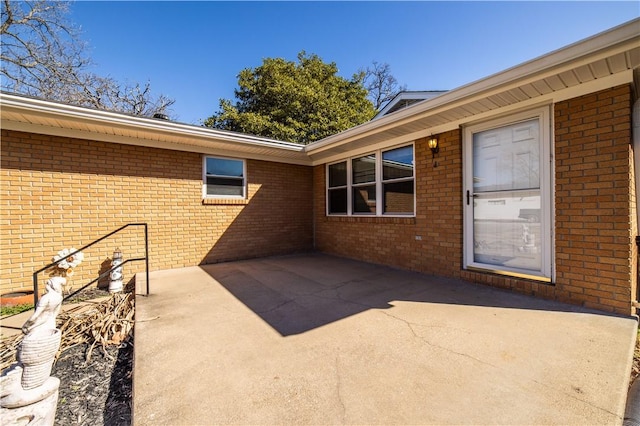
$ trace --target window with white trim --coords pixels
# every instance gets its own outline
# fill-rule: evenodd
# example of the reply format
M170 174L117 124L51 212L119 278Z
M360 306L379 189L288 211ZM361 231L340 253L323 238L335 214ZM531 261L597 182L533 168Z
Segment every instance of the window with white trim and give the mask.
M203 160L203 197L208 198L224 198L241 199L246 197L246 164L244 160L218 157L205 156Z
M415 214L414 154L414 148L413 144L391 149L378 151L327 165L327 215L347 215L406 216Z

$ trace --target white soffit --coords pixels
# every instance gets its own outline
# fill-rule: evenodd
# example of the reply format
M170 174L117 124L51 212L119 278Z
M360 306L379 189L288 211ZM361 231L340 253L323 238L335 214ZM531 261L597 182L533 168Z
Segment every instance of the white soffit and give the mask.
M305 165L309 165L310 161L304 152L304 146L270 139L161 120L137 117L112 112L79 107L0 92L0 124L3 129L22 131L57 136L133 145L221 155L234 156L245 158Z
M424 101L392 114L385 116L309 145L305 149L316 165L335 160L348 154L356 154L413 140L433 134L455 129L461 125L511 111L545 103L557 102L619 85L632 82L633 69L640 66L640 18L615 28L489 77L447 92L435 98Z

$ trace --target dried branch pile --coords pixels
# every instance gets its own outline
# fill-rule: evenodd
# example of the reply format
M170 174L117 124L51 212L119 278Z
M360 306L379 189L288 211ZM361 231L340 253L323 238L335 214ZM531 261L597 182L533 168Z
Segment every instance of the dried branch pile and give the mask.
M629 384L629 388L633 384L635 380L640 380L640 330L637 337L636 342L633 361L632 365L631 378Z
M87 363L91 358L93 349L98 345L102 346L105 356L112 358L106 350L107 345L119 345L130 333L134 324L134 296L132 292L114 294L109 297L97 302L84 302L73 308L60 313L57 318L58 326L62 333L61 345L56 358L63 352L77 345L86 343L90 345L86 355ZM0 355L1 369L5 369L16 361L16 351L24 335L20 334L15 336L10 336L2 340L0 344Z

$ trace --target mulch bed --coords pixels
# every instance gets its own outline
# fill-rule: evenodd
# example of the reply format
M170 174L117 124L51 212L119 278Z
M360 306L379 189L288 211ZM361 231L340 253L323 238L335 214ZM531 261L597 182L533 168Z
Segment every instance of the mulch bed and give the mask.
M94 349L88 362L86 360L86 355L89 348L89 344L77 345L62 353L55 364L51 375L61 380L55 424L64 425L97 425L122 426L131 424L132 398L133 336L129 335L119 346L109 346L104 349Z
M70 303L88 300L93 300L77 311L62 312L58 317L58 326L63 333L60 352L50 375L61 380L55 421L55 425L96 425L119 426L130 425L132 416L133 328L134 302L132 288L128 288L122 293L112 295L101 289L89 288L81 291L64 303ZM3 339L1 349L3 369L16 361L16 348L23 338L21 334Z

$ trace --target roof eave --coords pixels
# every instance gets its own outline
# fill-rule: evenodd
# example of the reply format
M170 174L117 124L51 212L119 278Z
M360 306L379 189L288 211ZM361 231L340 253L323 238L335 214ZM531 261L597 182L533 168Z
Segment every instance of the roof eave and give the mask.
M124 144L126 138L132 139L130 143L151 146L158 141L171 142L172 137L182 142L176 142L176 149L184 148L191 140L202 149L208 145L212 148L224 145L224 152L235 152L239 155L260 151L257 157L275 161L308 164L309 160L305 154L303 145L280 141L267 138L156 119L133 116L108 111L85 108L7 93L0 93L0 106L3 128L19 127L18 124L29 125L46 130L55 127L64 128L64 123L84 124L104 131L99 139ZM19 120L7 118L12 111L21 117ZM120 133L120 137L113 137L113 133ZM171 146L164 143L162 147ZM47 120L49 124L42 124ZM141 143L145 140L149 143Z
M484 93L511 85L516 86L525 79L529 80L543 73L548 72L578 61L587 61L602 52L619 46L623 49L640 41L639 18L577 42L490 76L462 86L444 93L434 98L417 103L391 115L384 116L307 145L304 150L310 155L332 147L344 144L354 139L364 137L368 134L374 134L410 118L422 115L432 110L451 104L463 101L468 98L480 96Z

